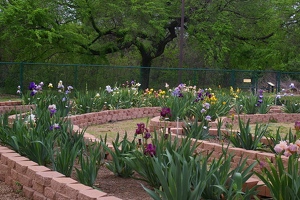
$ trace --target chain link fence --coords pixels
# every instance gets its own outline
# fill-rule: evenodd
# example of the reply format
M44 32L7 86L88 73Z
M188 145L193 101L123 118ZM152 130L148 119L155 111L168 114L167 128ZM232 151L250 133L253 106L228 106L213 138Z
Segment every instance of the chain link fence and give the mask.
M120 66L98 65L70 64L29 63L22 63L0 62L0 93L5 94L16 94L17 88L20 85L22 89L26 89L30 82L43 82L46 84L51 83L55 86L61 79L65 85L71 85L76 89L80 91L87 90L99 90L99 88L104 88L108 85L113 86L119 86L128 81L134 80L138 82L145 77L140 76L141 67L135 66ZM291 82L294 82L295 86L300 88L300 72L265 71L241 70L208 69L198 68L173 68L151 67L149 79L149 88L160 89L164 89L167 82L172 87L176 86L180 83L184 83L188 85L195 85L201 88L214 88L219 87L226 88L233 87L251 91L255 93L258 89L263 89L269 92L275 92L279 91L283 88L287 88Z

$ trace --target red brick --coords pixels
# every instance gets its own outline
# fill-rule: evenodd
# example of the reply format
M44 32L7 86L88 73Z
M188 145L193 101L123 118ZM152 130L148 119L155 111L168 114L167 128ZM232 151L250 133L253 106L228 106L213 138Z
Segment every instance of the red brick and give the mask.
M112 196L108 196L104 197L100 197L96 200L120 200L122 199Z
M257 158L257 154L258 152L253 150L249 150L241 149L241 154L243 157L244 158L253 159L251 160L256 160Z
M267 188L265 184L261 181L260 181L257 183L258 187L257 189L258 193L257 194L261 196L266 196L266 188Z
M20 157L20 154L18 154L13 151L9 153L1 153L1 160L3 164L7 165L8 163L8 158L11 157Z
M44 166L28 166L26 173L27 176L30 177L34 178L37 172L40 172L51 171L50 169Z
M47 200L47 198L42 194L36 191L35 191L33 195L33 200Z
M11 171L11 175L12 179L17 180L18 178L18 174L16 170L12 169L9 171Z
M44 190L44 196L50 199L54 199L56 194L56 191L49 187L45 187Z
M3 181L5 180L5 176L10 175L10 171L7 165L1 164L0 165L0 180Z
M235 156L235 157L239 156L237 157L241 157L242 152L241 149L242 148L231 147L229 147L227 151L227 154L231 154Z
M79 191L78 198L78 199L83 200L97 200L97 198L102 197L108 194L95 189L92 190L87 190Z
M249 166L256 162L257 162L257 160L247 159L246 160L246 166ZM258 165L258 164L257 163L257 165Z
M268 197L272 197L270 189L267 187L266 186L266 191L265 196Z
M77 199L77 197L79 193L79 191L88 190L90 191L94 189L93 188L86 186L82 184L77 183L75 184L67 184L66 186L66 190L65 188L66 193L70 198L71 199Z
M203 149L207 150L211 152L212 151L214 151L215 145L214 143L204 143L203 146L204 144Z
M22 191L23 185L18 181L13 179L12 182L12 187L14 191L18 192Z
M55 198L55 200L73 200L69 198L68 195L65 195L60 193L56 193Z
M0 154L5 153L16 152L12 150L7 147L1 146L0 144Z
M32 161L28 161L30 160L26 161L20 161L16 162L16 171L20 173L26 173L26 171L29 165L30 166L38 166L38 164Z
M10 186L12 185L12 180L11 176L6 176L5 179L5 183Z
M220 144L215 144L214 151L219 152L217 153L222 153L224 148L225 148L227 147Z
M12 156L7 158L7 163L8 167L11 167L9 168L14 169L16 165L17 162L22 161L29 161L29 159L25 157L21 156Z
M56 191L63 194L67 194L65 190L67 184L77 183L77 181L73 179L68 177L63 177L65 178L53 178L51 181L51 188L52 188Z
M275 154L271 153L262 152L258 152L257 155L257 159L258 161L267 163L268 161L273 162L275 158Z
M23 186L23 193L26 198L32 199L34 192L34 191L31 187Z
M222 154L223 153L221 153L217 151L213 151L211 155L211 158L215 158L216 160L220 160L219 159Z
M42 194L44 193L44 189L45 187L41 184L37 183L34 179L32 182L33 186L32 188L34 188L32 189Z
M51 180L54 178L61 178L66 176L58 172L54 171L47 171L45 172L37 172L34 178L36 182L42 185L47 186L47 187L51 185Z
M237 156L234 156L232 160L233 162L237 164L241 161L241 157ZM244 158L243 157L243 159L244 159Z
M32 187L32 180L33 180L32 178L27 176L20 173L18 173L18 179L19 181L23 186Z
M257 185L257 183L260 181L258 179L254 178L249 178L246 182L245 184L244 182L243 189L244 191L246 188L250 189Z

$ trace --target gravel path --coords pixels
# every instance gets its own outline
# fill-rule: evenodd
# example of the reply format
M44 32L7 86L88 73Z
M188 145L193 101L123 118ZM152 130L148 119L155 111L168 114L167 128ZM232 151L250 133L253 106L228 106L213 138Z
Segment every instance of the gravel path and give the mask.
M5 182L0 181L0 200L28 200L27 198L23 197L21 193L16 193L13 189L13 188L5 184Z

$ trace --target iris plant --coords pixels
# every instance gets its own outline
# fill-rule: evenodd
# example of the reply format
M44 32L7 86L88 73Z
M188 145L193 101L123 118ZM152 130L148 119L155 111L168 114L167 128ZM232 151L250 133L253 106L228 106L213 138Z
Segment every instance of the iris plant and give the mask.
M170 118L172 116L171 111L172 110L168 107L163 107L160 113L161 117L166 118Z
M155 155L156 151L156 149L155 145L151 144L147 144L147 140L152 137L151 134L147 128L146 128L144 123L139 123L138 125L137 123L137 128L135 134L135 136L137 136L139 135L143 137L141 139L140 137L138 140L138 144L141 146L143 146L143 150L145 155L149 155L151 156ZM142 139L143 138L143 141L142 143Z
M48 106L48 110L50 111L50 116L52 117L57 111L56 106L57 105L53 104Z

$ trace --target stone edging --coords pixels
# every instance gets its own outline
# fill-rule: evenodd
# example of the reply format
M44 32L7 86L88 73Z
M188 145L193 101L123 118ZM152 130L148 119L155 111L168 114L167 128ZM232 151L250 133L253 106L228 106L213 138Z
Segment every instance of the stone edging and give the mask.
M271 153L264 152L251 150L247 150L240 148L232 147L228 147L228 153L234 155L231 165L232 167L236 167L241 158L247 158L246 162L248 166L252 164L258 160L265 163L268 161L275 164L276 160L275 158L275 154ZM300 121L300 114L294 114L283 113L276 107L267 114L249 114L251 115L244 114L240 115L241 119L246 122L249 119L251 123L266 123L272 121L278 121L282 122L293 123L296 121ZM171 131L172 137L182 137L183 131L183 123L172 122L168 122L160 121L160 117L155 117L150 120L150 131L159 130L163 128L167 128ZM199 145L196 152L201 152L207 155L212 152L210 159L219 158L222 153L224 148L227 148L227 146L223 147L221 144L213 143L208 141L202 140L198 140ZM271 197L269 189L265 186L263 182L258 179L254 178L250 178L244 187L249 186L250 188L256 185L260 185L257 189L258 195L266 197ZM232 117L222 117L223 126L227 122L237 124L239 116L235 115ZM212 122L211 125L212 129L208 130L211 135L217 135L216 122ZM288 157L282 157L283 163L286 167L288 163ZM257 172L262 172L259 164L252 169ZM263 138L262 142L266 144L266 140L267 139ZM264 166L269 169L268 165Z
M74 180L43 166L39 166L35 163L7 148L0 146L0 153L1 157L0 164L0 180L4 181L15 189L22 189L25 197L33 199L80 199L89 200L96 199L107 200L109 199L114 200L119 198L114 197L79 183ZM120 110L110 110L80 115L70 116L69 118L74 125L73 131L92 125L107 123L113 121L117 121L145 117L153 117L152 119L159 119L160 107L149 107L145 108L136 108ZM231 148L227 151L235 155L232 164L233 167L239 161L241 157L247 157L247 164L251 165L255 160L266 161L268 158L271 162L275 162L275 155L271 153L266 153L262 152L245 150L240 148ZM289 114L283 113L277 114L281 111L274 109L273 113L261 115L257 114L253 115L241 115L243 120L250 118L251 123L260 122L267 122L271 120L294 122L300 118L300 114ZM213 151L211 158L216 158L220 156L223 148L222 145L199 140L200 144L197 151L209 153ZM269 197L271 193L265 185L260 181L254 178L250 178L247 184L250 187L259 184L258 195ZM84 136L86 141L94 141L98 140L96 137L86 132ZM231 122L232 118L222 118L223 122ZM171 128L171 132L176 136L177 128ZM238 116L234 116L233 121L235 124L238 120ZM210 134L216 134L216 129L211 129ZM259 166L255 166L254 170L260 170ZM4 106L0 106L0 114ZM12 106L11 110L19 106ZM24 109L30 110L30 106ZM283 161L287 163L288 158Z
M7 185L11 186L16 190L22 190L25 197L35 200L57 199L72 200L119 200L121 199L113 196L108 196L108 194L84 185L58 172L52 170L44 166L40 166L36 163L6 147L0 146L0 180L5 182ZM101 112L72 116L69 117L73 124L73 131L76 131L87 126L96 124L107 123L111 121L115 121L145 117L151 117L159 115L159 108L148 107L146 108L138 108L119 110L110 110ZM86 132L84 136L85 141L94 141L98 140L96 137ZM13 119L16 116L12 115Z

